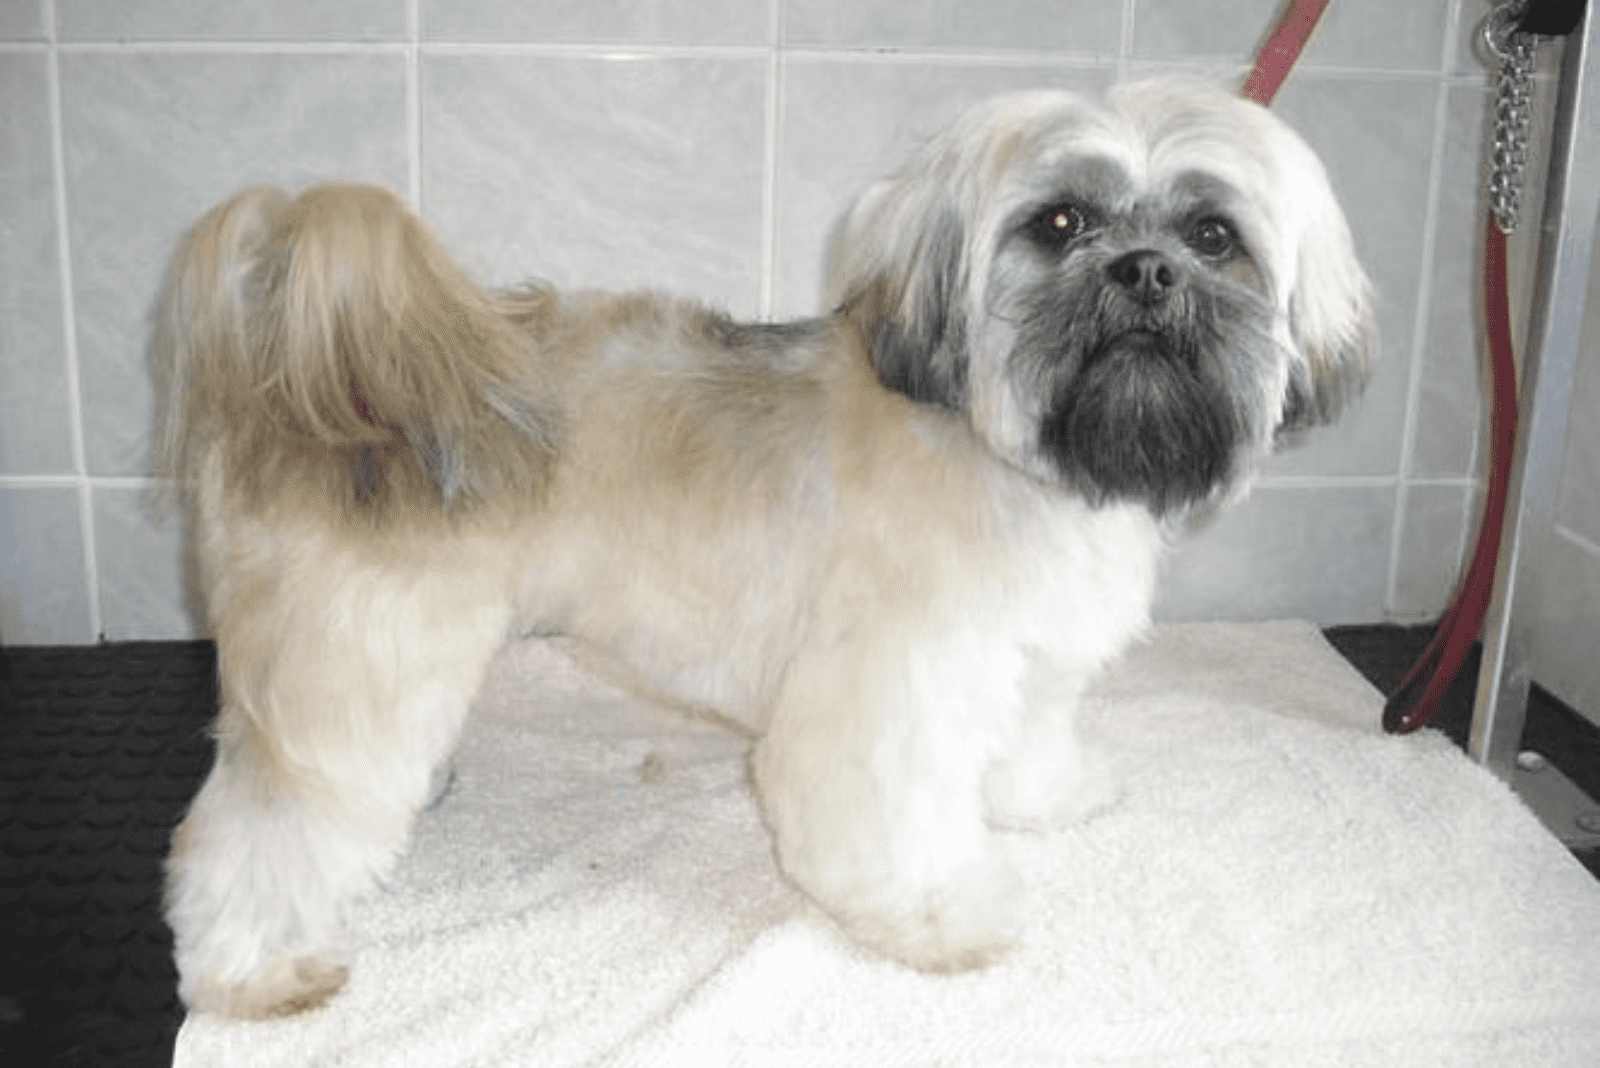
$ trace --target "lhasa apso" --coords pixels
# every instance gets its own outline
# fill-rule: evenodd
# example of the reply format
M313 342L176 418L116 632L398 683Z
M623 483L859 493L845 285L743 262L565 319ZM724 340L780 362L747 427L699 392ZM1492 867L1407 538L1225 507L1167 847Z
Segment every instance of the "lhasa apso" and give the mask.
M184 999L194 1009L258 1018L320 1004L347 975L332 950L338 917L393 864L498 647L517 634L562 635L645 693L721 715L754 735L753 780L784 872L858 941L919 969L961 969L994 960L1019 935L1021 891L993 829L1058 827L1108 798L1105 773L1074 731L1074 706L1088 679L1145 628L1160 556L1188 514L1234 498L1279 439L1329 418L1366 376L1373 337L1368 285L1323 169L1305 144L1266 110L1208 87L1164 81L1123 86L1104 105L1058 91L1007 96L977 107L853 205L833 235L826 316L782 325L740 323L692 302L657 295L478 288L394 194L361 185L243 192L200 219L173 262L154 345L166 400L165 447L185 492L222 680L216 763L173 841L167 899Z

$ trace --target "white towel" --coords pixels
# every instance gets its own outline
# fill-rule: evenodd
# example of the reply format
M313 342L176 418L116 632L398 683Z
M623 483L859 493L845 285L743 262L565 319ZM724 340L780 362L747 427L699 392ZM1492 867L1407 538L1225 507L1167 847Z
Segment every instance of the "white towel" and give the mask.
M460 743L453 793L420 820L409 852L384 892L350 917L351 983L326 1010L283 1021L246 1024L191 1016L178 1037L176 1068L252 1066L473 1066L663 1065L1224 1068L1239 1066L1590 1068L1600 1064L1600 888L1507 788L1431 731L1396 739L1378 729L1381 699L1306 623L1164 626L1104 680L1088 710L1085 732L1107 747L1123 785L1116 807L1063 833L1006 835L1031 886L1025 940L1007 960L986 970L951 976L922 975L858 951L778 875L745 775L743 743L714 727L659 710L589 679L547 645L517 645L499 658Z

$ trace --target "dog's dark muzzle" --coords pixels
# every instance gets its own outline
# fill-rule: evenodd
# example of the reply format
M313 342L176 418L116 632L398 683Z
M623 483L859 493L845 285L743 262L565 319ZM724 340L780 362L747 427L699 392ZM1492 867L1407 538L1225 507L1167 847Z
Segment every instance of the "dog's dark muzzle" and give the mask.
M1117 333L1091 350L1075 375L1063 382L1041 425L1040 447L1067 479L1095 501L1142 500L1158 515L1203 499L1228 475L1240 431L1229 396L1216 376L1201 373L1199 350L1177 330L1157 331L1136 328Z
M1111 336L1089 352L1085 367L1091 367L1112 359L1128 373L1136 373L1140 369L1155 373L1164 365L1193 373L1196 369L1198 357L1193 345L1184 344L1176 332L1152 322L1149 326L1130 329Z

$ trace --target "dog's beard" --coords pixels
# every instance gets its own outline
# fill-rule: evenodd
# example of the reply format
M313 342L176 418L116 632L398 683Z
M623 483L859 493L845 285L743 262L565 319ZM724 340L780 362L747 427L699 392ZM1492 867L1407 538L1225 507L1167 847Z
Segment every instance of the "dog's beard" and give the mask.
M1041 447L1067 478L1095 502L1130 498L1145 501L1158 515L1205 497L1229 475L1238 429L1230 400L1213 379L1197 372L1166 338L1140 332L1117 338L1092 356L1041 425Z
M1206 500L1234 479L1239 454L1258 437L1265 414L1254 407L1264 395L1261 379L1274 364L1273 344L1266 332L1266 309L1251 298L1190 290L1158 308L1138 307L1107 286L1085 279L1079 299L1056 299L1053 313L1033 315L1017 349L1045 399L1038 430L1039 451L1063 479L1093 503L1136 500L1160 516Z

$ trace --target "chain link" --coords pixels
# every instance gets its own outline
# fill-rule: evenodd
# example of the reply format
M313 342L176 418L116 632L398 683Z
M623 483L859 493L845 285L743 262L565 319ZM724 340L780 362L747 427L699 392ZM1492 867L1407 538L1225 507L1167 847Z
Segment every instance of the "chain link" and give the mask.
M1537 37L1517 30L1516 25L1526 7L1527 0L1511 0L1488 13L1481 26L1482 41L1489 55L1498 62L1493 153L1488 189L1489 205L1501 230L1508 236L1516 230L1519 213L1533 103L1533 75Z

